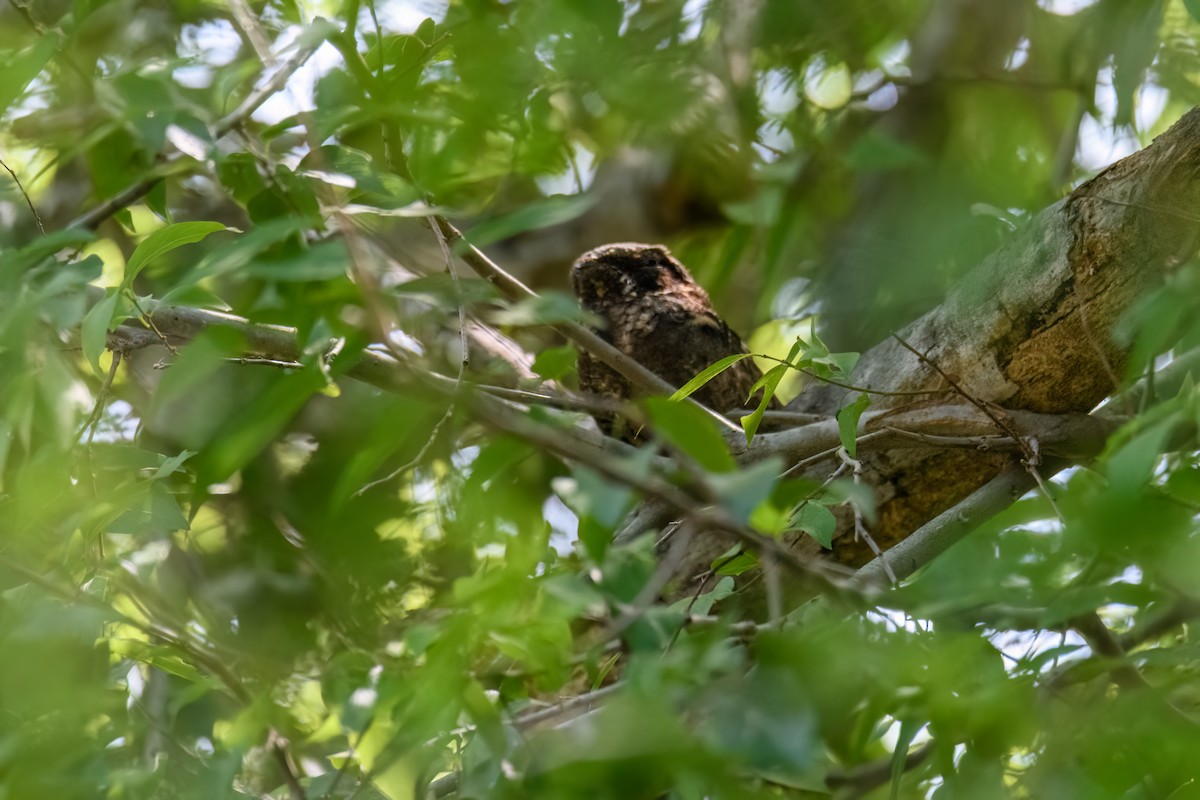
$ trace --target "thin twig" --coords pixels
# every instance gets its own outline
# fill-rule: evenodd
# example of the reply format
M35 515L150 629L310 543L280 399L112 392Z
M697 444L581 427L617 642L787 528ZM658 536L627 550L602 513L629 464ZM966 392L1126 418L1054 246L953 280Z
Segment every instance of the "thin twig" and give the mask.
M824 383L841 388L866 394L891 397L917 397L949 393L953 390L944 389L928 390L896 391L882 390L858 386L822 376L807 368L798 367L785 359L765 354L750 354L754 357L776 362Z
M368 482L355 492L355 496L360 496L374 487L391 481L423 461L436 441L443 426L453 415L455 408L455 400L463 384L466 369L470 359L465 308L460 300L457 306L458 312L460 343L460 358L455 384L455 389L445 410L431 430L426 441L413 458L384 477ZM431 227L442 252L446 269L458 289L459 277L455 269L449 248L440 228L431 221Z
M134 292L130 290L125 292L126 296L140 315L140 319L148 328L154 332L164 346L174 355L178 355L178 351L163 333L158 329L153 320L144 310Z
M301 369L305 366L300 361L284 360L262 357L229 357L224 359L225 362L243 365L249 365L268 366L283 369ZM160 362L154 365L155 369L163 368L171 364Z
M781 474L781 478L788 478L809 467L826 459L838 457L839 452L844 447L839 443L800 460ZM856 443L860 445L886 436L888 430L884 429L856 436Z
M14 170L2 159L0 159L0 164L10 175L27 204L30 211L41 234L45 236L46 232L41 219L31 199Z
M692 525L688 523L680 527L672 541L665 557L658 560L655 570L632 601L623 608L620 615L612 621L598 638L601 645L611 642L643 616L659 597L661 591L668 584L682 560L690 543L693 530Z
M287 749L287 741L272 727L268 732L267 739L267 746L277 761L292 800L306 800L307 796L305 791L299 780L296 770Z
M899 582L886 557L867 529L861 511L856 503L852 500L848 500L852 510L854 522L855 536L865 542L875 555L891 585L896 586ZM844 464L852 469L853 482L860 487L865 485L862 479L863 468L861 462L851 457L843 446L837 453Z
M853 788L860 795L885 784L891 779L893 768L893 758L891 756L847 770L841 771L830 771L826 777L826 784L830 789ZM932 752L934 741L931 739L906 754L902 769L906 772L922 764Z
M122 358L121 350L113 350L111 354L111 362L110 367L98 390L92 412L79 432L77 438L87 433L86 443L88 447L92 446L95 431L104 409L107 398Z
M974 405L996 424L998 428L1020 444L1022 453L1022 465L1030 474L1061 522L1063 517L1049 488L1038 469L1041 460L1036 439L1029 437L1021 437L1008 420L1003 416L1004 412L995 413L991 405L972 396L935 362L925 354L918 351L897 333L893 332L893 337L906 349L918 358L920 362L931 367L962 397Z
M954 391L981 411L1003 432L1011 436L1014 440L1021 441L1019 434L1012 428L1010 424L993 411L989 404L974 397L964 389L932 359L926 354L919 351L906 341L899 333L893 332L892 336L907 350L918 358L919 362L930 367L936 372L951 386ZM1033 452L1025 453L1029 459L1033 458Z

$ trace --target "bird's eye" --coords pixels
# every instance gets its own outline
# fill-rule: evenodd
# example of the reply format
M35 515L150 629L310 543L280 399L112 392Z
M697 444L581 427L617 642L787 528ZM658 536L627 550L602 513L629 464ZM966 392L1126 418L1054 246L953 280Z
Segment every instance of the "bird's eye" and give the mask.
M660 284L660 272L656 269L639 269L632 272L629 276L632 280L632 282L638 292L643 293L654 292L662 288ZM654 266L651 263L646 266Z

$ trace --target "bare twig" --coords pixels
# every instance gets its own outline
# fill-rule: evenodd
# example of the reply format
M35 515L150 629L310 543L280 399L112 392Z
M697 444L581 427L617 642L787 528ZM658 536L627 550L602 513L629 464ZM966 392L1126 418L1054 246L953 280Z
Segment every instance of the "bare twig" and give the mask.
M268 366L283 369L300 369L304 366L301 362L261 357L231 357L224 359L227 362L241 365L262 366ZM171 365L167 363L160 362L154 365L154 369L160 369Z
M893 332L893 337L906 349L918 358L920 362L931 367L962 397L974 405L994 422L998 428L1020 444L1022 455L1022 465L1033 478L1035 483L1050 504L1057 517L1062 520L1062 515L1047 484L1038 470L1041 460L1038 441L1033 437L1021 437L1013 427L1011 421L1004 411L976 398L969 393L926 354L918 351L897 333Z
M436 441L443 426L453 415L455 408L455 398L462 386L470 358L465 307L461 301L457 304L459 326L460 348L460 358L455 384L455 389L445 410L431 430L426 441L413 458L384 477L365 483L354 495L358 497L373 487L389 482L423 461ZM431 228L442 252L446 269L457 288L459 280L448 245L439 227L431 222Z
M831 771L826 777L826 785L833 789L854 789L857 797L886 783L891 779L893 768L893 757L888 757L844 771ZM932 751L934 741L930 740L912 750L906 755L902 770L906 772L924 763Z
M288 742L273 728L268 731L267 740L267 746L279 765L285 784L288 788L289 794L293 800L306 800L307 795L299 780L296 768L287 749Z
M977 408L995 423L996 427L1014 439L1020 442L1021 438L1013 428L1010 423L1005 420L991 408L989 403L979 400L969 393L954 379L926 354L919 351L906 341L899 333L893 332L892 336L907 350L915 356L919 362L930 367L941 376L954 391ZM1032 452L1027 452L1027 460L1032 460L1034 456Z
M87 433L86 444L90 447L93 442L95 430L102 415L108 395L122 359L122 354L120 350L113 350L111 356L111 365L97 392L92 412L79 432L77 438Z
M30 211L41 234L45 236L46 232L41 219L31 199L14 170L7 164L4 160L0 159L0 166L8 172L28 206Z
M854 520L855 536L865 542L875 555L890 583L894 586L899 582L886 557L867 529L861 511L856 503L849 500ZM844 465L852 468L853 480L856 485L863 486L862 474L863 470L861 462L851 457L844 447L837 452Z

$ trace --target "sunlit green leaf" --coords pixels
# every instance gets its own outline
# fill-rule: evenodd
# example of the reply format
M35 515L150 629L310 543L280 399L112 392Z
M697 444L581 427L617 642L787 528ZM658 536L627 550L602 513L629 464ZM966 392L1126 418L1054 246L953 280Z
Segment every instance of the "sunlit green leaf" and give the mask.
M493 324L507 326L526 326L551 324L563 322L576 322L588 324L596 324L593 316L582 309L574 298L566 294L554 292L546 292L535 297L523 299L506 308L495 311L488 315Z
M473 227L469 233L469 239L474 246L483 247L495 241L508 238L523 232L564 223L576 218L591 208L596 201L596 197L589 193L569 196L555 196L539 202L530 204L517 211L505 216L483 222Z
M782 364L768 370L752 389L750 393L752 397L754 392L761 388L763 392L758 404L751 414L742 417L740 421L744 430L747 446L751 443L761 423L766 410L775 391L788 369L787 365Z
M751 356L753 354L745 353L727 356L715 362L700 372L672 394L669 399L673 401L679 401L689 396L734 364Z
M4 56L0 72L3 76L0 80L0 112L7 111L10 105L43 70L61 44L59 36L54 32L48 32L36 38L30 45L19 52Z

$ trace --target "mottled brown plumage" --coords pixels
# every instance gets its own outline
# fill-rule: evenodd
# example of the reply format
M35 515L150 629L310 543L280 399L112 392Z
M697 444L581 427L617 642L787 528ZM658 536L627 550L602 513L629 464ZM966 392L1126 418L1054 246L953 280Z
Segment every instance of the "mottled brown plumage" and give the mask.
M678 388L708 366L727 355L748 352L740 337L714 312L708 295L664 246L633 243L603 245L585 253L575 262L572 273L574 290L584 308L602 318L606 324L597 332L614 346ZM717 411L728 411L746 406L750 388L762 375L752 359L741 360L719 375L692 396ZM580 389L614 399L628 399L632 393L628 380L583 350L578 359ZM613 433L615 419L597 416L597 422L606 433Z

